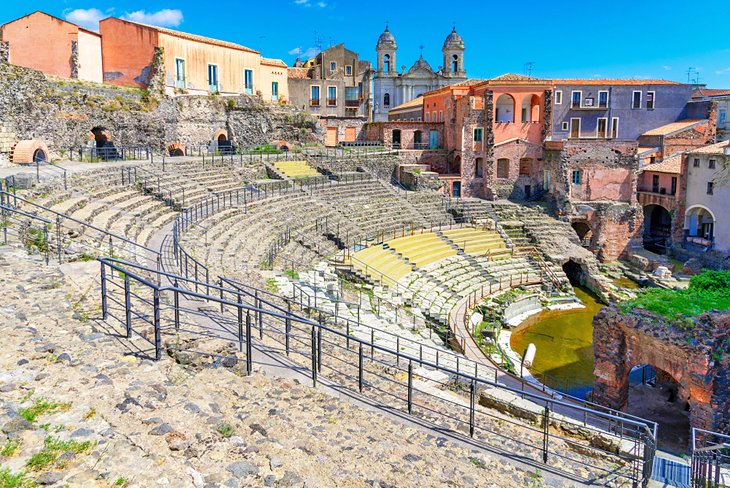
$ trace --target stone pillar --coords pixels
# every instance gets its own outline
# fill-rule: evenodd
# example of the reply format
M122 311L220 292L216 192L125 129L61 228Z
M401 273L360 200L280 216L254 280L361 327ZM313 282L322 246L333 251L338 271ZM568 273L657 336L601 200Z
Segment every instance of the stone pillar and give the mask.
M484 196L486 199L493 200L496 193L493 187L496 175L494 156L494 132L493 128L494 118L494 107L493 92L489 90L484 91L484 136L483 140L484 154Z
M543 125L542 129L541 140L544 141L551 133L551 123L552 119L551 115L552 109L552 90L545 90L544 95L543 118Z
M9 41L0 41L0 64L9 62Z
M78 43L77 41L71 41L71 79L78 79L79 62Z

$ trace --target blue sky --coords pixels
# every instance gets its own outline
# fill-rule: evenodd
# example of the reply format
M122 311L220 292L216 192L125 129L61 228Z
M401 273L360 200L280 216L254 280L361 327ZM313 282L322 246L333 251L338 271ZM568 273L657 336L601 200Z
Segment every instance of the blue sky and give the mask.
M69 0L18 2L4 0L0 9L1 24L37 9L90 26L105 16L124 17L239 43L261 51L264 56L284 59L290 66L298 53L311 54L319 47L342 42L372 62L375 58L374 46L387 21L399 44L397 65L413 65L419 54L419 44L424 46L424 56L435 69L441 64L441 45L454 24L466 43L465 64L469 77L489 77L508 72L526 73L525 62L533 62L532 75L550 78L581 77L660 78L686 82L688 67L694 68L691 77L714 88L730 88L730 32L721 18L727 18L729 0L707 0L694 5L681 1L616 0L609 2L562 0L547 2L543 0L458 2L424 0L418 3L374 0L367 2L339 0L196 1L122 0L111 2L96 2L92 0Z

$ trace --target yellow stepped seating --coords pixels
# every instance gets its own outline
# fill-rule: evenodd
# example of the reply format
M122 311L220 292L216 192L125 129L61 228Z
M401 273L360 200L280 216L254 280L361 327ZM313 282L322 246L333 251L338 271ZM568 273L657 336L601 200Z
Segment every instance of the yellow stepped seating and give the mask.
M387 242L388 246L394 249L418 267L422 267L450 256L456 255L457 251L451 247L446 241L439 236L431 232L421 234L394 239Z
M353 255L352 263L353 267L367 276L373 281L389 286L393 285L412 270L411 266L390 251L386 249L381 245L376 245L357 252Z
M493 256L508 255L509 251L506 246L500 235L495 231L470 228L456 229L442 232L444 235L455 243L460 249L469 254L477 254L482 255L487 253Z
M276 168L289 178L299 178L321 176L321 174L313 168L305 161L278 161L274 163Z

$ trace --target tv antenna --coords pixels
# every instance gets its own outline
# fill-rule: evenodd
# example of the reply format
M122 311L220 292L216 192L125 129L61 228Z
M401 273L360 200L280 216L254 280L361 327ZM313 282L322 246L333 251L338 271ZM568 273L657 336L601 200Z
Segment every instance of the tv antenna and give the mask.
M694 69L693 67L689 67L687 71L687 82L688 84L691 83L691 76Z
M528 62L526 62L524 66L525 71L528 77L532 77L532 73L534 66L534 62L530 61Z

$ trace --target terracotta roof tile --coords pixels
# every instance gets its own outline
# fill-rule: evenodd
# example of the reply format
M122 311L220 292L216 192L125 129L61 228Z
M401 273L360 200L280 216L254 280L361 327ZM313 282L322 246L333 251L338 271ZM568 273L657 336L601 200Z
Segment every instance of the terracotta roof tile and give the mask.
M279 59L267 58L262 57L261 60L261 64L280 67L287 68L287 65L283 61Z
M730 89L714 89L700 88L693 93L693 98L716 97L730 97Z
M556 79L552 81L557 85L627 85L631 86L646 85L680 85L683 83L666 80L653 79Z
M711 154L720 155L724 153L724 148L730 147L730 141L722 141L722 142L706 146L688 151L689 154Z
M392 112L406 109L418 107L423 105L423 99L422 95L408 102L402 104L391 109L389 112Z
M648 171L662 173L666 173L677 174L681 173L682 156L679 154L670 157L660 162L648 165L643 168L642 171Z
M708 122L706 119L686 119L679 121L673 122L646 132L641 136L666 136L683 131Z
M310 69L302 67L288 67L287 77L293 79L309 79L309 73Z

